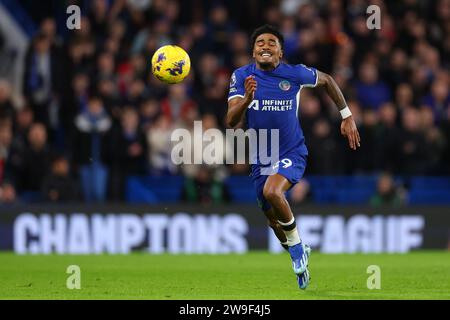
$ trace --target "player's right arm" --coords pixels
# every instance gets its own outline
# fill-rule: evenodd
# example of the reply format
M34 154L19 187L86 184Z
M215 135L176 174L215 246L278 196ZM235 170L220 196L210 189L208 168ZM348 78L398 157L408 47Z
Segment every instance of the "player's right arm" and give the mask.
M226 123L228 127L234 128L238 126L243 121L245 113L248 107L254 99L254 94L257 88L257 84L256 81L252 75L245 78L244 85L245 92L244 96L240 95L231 96L228 102L228 109L226 119Z

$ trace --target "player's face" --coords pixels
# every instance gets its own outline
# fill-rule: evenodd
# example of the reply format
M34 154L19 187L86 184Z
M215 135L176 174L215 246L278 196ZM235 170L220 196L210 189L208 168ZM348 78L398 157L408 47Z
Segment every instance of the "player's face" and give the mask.
M278 39L274 34L265 33L258 36L255 41L253 51L253 58L255 58L257 64L263 69L272 69L276 67L279 63L282 57L282 53L281 46Z

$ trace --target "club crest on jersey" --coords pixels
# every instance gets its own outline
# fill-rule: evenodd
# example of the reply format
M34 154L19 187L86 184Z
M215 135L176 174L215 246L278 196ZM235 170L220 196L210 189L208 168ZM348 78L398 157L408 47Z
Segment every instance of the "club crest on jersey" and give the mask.
M231 79L230 83L230 87L234 87L236 83L236 77L235 73L233 73Z
M284 80L282 80L279 84L280 89L284 91L288 91L289 90L291 86L289 82L290 81Z

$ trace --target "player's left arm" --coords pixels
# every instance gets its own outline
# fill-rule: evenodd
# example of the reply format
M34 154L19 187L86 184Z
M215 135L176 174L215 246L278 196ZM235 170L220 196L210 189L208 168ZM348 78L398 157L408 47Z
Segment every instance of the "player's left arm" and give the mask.
M334 102L338 108L340 112L343 119L341 123L341 134L348 139L350 148L354 150L358 147L360 147L360 136L351 112L340 89L334 80L331 76L323 72L317 71L317 82L316 86L322 86L326 89L327 93Z

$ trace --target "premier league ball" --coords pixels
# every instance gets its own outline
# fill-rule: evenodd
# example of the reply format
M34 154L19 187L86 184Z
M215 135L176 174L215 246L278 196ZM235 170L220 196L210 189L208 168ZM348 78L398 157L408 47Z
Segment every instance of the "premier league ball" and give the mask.
M181 82L189 74L190 68L190 60L189 56L186 51L179 47L175 45L167 45L158 49L154 54L152 58L152 72L155 76L155 77L161 81L169 84L173 84Z

